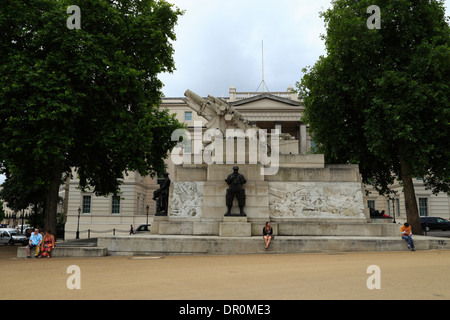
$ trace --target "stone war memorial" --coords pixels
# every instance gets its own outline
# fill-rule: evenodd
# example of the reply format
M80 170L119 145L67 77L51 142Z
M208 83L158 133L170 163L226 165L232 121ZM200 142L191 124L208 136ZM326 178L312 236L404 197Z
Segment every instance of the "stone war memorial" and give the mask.
M407 243L400 238L400 226L389 219L378 219L370 214L369 208L364 206L364 188L361 182L358 165L325 164L324 155L309 153L311 141L307 133L307 127L300 119L304 108L291 91L274 93L236 92L235 87L230 87L230 98L202 97L187 89L184 98L167 98L162 105L178 115L187 113L191 116L186 129L176 130L171 138L178 143L169 156L167 171L164 176L146 184L144 177L134 176L135 181L124 183L122 213L113 215L99 211L108 199L92 198L92 213L70 215L65 231L76 230L80 221L80 229L122 228L145 223L151 223L150 232L135 234L116 234L96 233L96 247L70 247L60 245L55 254L60 256L135 255L151 256L189 254L239 254L378 251L407 250ZM448 239L415 235L414 239L416 250L449 249ZM69 209L78 214L89 196L76 191L77 179L71 182ZM275 238L265 250L262 232L267 220L271 224ZM25 250L18 250L18 256L25 256ZM149 217L149 211L152 206L155 210Z
M193 135L186 130L174 133L171 139L179 142L172 152L171 158L175 165L175 174L169 196L168 212L167 216L154 216L151 233L161 235L179 235L237 237L259 236L266 221L270 221L276 235L283 236L385 235L389 234L392 228L368 223L369 217L364 211L362 187L357 165L325 165L323 154L299 154L298 143L292 143L292 137L275 130L268 132L253 125L228 103L224 100L210 96L204 99L187 89L185 101L192 110L207 120L206 126L195 126Z

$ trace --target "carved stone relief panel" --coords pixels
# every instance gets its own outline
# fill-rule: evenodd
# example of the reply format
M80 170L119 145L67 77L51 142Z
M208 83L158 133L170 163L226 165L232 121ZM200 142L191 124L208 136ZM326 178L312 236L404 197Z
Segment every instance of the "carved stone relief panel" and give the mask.
M363 197L360 183L350 182L335 183L323 182L269 182L269 205L270 217L277 218L300 218L304 217L313 218L344 218L348 217L355 218L364 218L363 207Z
M203 190L204 182L173 182L173 194L171 204L171 216L180 217L189 217L202 218L202 208Z

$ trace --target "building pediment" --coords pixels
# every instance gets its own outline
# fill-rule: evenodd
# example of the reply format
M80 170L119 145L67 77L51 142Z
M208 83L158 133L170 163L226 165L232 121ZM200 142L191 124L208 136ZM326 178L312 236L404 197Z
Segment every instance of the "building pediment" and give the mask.
M304 108L300 101L293 100L281 97L267 93L262 93L262 94L253 96L243 99L236 101L230 102L230 105L237 110L246 111L275 111L273 112L282 111L286 111L301 112Z
M303 113L304 107L300 101L286 98L267 93L263 93L261 94L252 96L248 98L230 102L230 104L234 109L238 111L250 121L298 121L301 117Z

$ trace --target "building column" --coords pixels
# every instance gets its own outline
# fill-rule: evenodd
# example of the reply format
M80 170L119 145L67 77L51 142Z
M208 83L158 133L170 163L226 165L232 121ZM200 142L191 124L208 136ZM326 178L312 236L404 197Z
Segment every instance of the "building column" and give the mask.
M307 150L307 140L306 125L302 124L300 126L299 132L300 130L300 154L306 154Z
M229 102L233 102L236 101L236 88L233 86L231 86L229 90Z

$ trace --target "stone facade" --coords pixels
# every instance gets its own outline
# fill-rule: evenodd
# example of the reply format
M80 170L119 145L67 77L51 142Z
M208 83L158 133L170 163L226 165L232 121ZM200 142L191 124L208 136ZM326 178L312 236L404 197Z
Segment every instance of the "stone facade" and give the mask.
M445 193L441 193L434 195L431 190L427 190L422 179L415 178L413 181L420 216L428 216L439 217L450 220L450 195ZM396 191L396 195L391 198L384 196L380 196L377 191L373 189L373 187L365 185L364 188L370 192L365 197L365 206L370 207L381 212L382 210L388 215L395 218L397 222L402 223L406 222L406 215L405 200L403 192L403 187L396 181L392 187L393 190Z
M243 174L247 181L243 186L246 196L245 217L225 217L226 210L225 197L227 186L225 179L232 171L234 164L190 165L176 165L168 217L157 217L153 219L152 233L163 235L180 235L243 236L260 235L264 222L270 220L276 230L289 230L285 226L300 222L322 224L330 223L367 224L368 218L365 213L359 171L357 165L325 165L323 155L296 155L290 154L283 158L277 173L273 175L261 175L261 164L239 164L239 173ZM237 200L235 198L232 213L238 214ZM192 174L193 169L196 173Z

